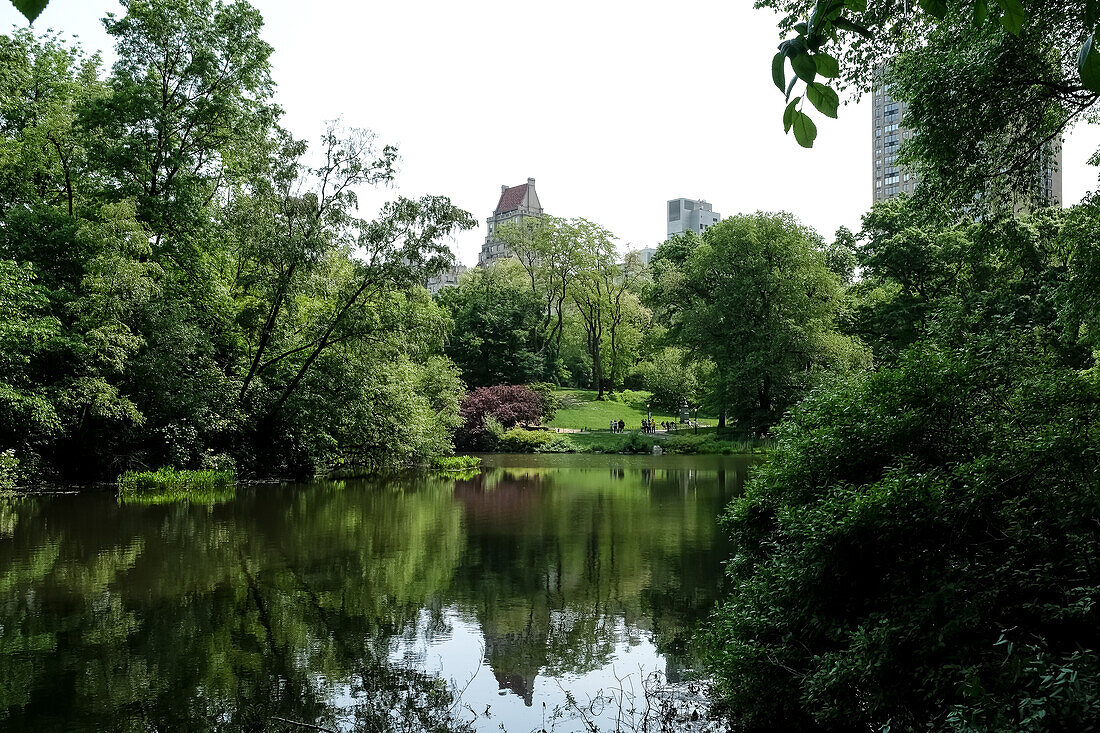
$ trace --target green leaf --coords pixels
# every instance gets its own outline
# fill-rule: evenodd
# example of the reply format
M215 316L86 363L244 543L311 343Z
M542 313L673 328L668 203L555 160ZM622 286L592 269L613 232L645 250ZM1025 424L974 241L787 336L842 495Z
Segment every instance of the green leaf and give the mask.
M1001 24L1006 30L1017 36L1021 30L1024 23L1028 17L1028 13L1023 7L1020 0L996 0L1004 12L1001 19Z
M32 23L38 17L48 4L49 0L12 0L13 5Z
M813 82L816 77L817 71L816 63L813 57L807 53L803 53L792 57L791 58L792 67L798 77L809 83Z
M805 35L808 31L808 27L806 22L801 22L793 26L794 31L801 35Z
M1100 19L1100 0L1086 0L1086 5L1085 22L1087 27L1093 27Z
M812 148L814 141L817 136L817 127L809 116L799 111L794 111L792 118L792 127L797 142L804 148Z
M839 98L837 92L825 84L815 82L808 85L807 90L807 97L812 104L823 114L829 117L836 119L839 105Z
M827 78L837 78L839 75L839 63L836 58L825 52L819 52L814 57L815 62L818 75Z
M837 29L855 32L867 38L871 38L872 34L868 29L846 18L838 18L834 21L834 25Z
M798 76L794 76L787 87L786 92L786 98L790 100L790 95L794 87L798 80Z
M778 89L783 92L786 84L784 63L785 65L785 54L781 51L773 57L772 68L772 72L773 80Z
M789 102L783 114L784 129L785 133L789 133L793 122L793 117L796 106L802 97L797 97Z
M932 15L938 19L943 20L947 13L948 8L946 0L920 0L919 5L924 11Z
M1082 84L1091 91L1100 93L1100 52L1096 47L1096 37L1094 33L1088 37L1078 53L1078 67Z
M974 26L981 26L989 18L989 9L987 0L975 0L974 11Z
M867 8L867 0L848 0L844 3L847 8L855 12L866 12Z

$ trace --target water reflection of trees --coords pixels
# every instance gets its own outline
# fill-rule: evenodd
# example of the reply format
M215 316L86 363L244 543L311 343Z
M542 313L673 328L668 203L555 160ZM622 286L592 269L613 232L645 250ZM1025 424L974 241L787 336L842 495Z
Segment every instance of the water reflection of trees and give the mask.
M494 470L465 482L422 476L371 484L353 482L242 489L234 502L212 506L119 507L109 496L88 494L7 501L0 509L7 531L0 535L0 728L58 730L112 724L115 729L271 729L274 717L371 728L393 700L391 686L439 691L427 680L396 669L388 662L395 639L412 632L446 634L445 608L456 608L478 621L485 636L487 660L500 684L529 700L536 675L584 672L604 665L629 629L652 629L659 650L683 655L686 632L712 605L723 551L718 545L713 517L724 499L713 475L686 482L682 472ZM352 717L343 709L352 697L364 703Z

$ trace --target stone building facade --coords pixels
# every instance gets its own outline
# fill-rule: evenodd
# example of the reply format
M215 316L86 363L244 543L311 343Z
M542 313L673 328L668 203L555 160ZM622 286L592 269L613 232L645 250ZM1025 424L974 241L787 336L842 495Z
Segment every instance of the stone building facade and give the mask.
M513 255L507 249L506 245L495 238L496 228L502 224L521 221L525 218L542 216L544 212L535 189L535 178L528 178L526 183L515 186L502 185L500 197L492 215L487 220L487 234L478 258L478 266L487 266Z

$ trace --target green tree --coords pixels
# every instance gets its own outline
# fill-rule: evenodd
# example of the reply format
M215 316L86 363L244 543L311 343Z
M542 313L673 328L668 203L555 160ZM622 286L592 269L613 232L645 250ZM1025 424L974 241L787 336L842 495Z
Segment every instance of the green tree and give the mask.
M520 282L513 261L506 260L487 268L479 268L467 273L457 287L444 289L439 295L439 303L449 311L452 321L444 351L461 370L463 380L470 387L525 384L543 379L546 375L547 366L542 347L544 340L541 334L545 324L544 302Z
M697 404L700 385L700 377L698 365L692 362L684 350L676 347L666 347L644 359L633 368L631 378L636 381L638 388L651 392L654 405L676 414L686 400L691 405Z
M857 255L863 278L850 289L851 301L846 327L873 347L879 363L891 363L907 346L919 340L933 339L940 343L961 344L969 332L1030 330L1042 335L1049 349L1070 365L1085 366L1089 356L1076 341L1072 327L1059 320L1068 302L1064 289L1085 281L1072 277L1070 262L1083 262L1074 251L1088 252L1086 238L1079 235L1094 215L1087 206L1064 214L1058 209L1037 210L1027 215L989 217L977 222L961 219L942 206L930 207L920 201L897 199L877 205L864 218ZM1066 219L1075 222L1072 231L1066 231Z
M566 312L569 302L569 290L577 269L574 232L575 222L548 216L529 218L517 223L507 223L497 228L494 235L506 244L515 255L529 279L532 294L545 305L541 333L549 377L558 377L566 324Z
M369 220L357 212L357 188L392 181L397 151L365 132L333 125L323 134L313 168L304 163L308 147L279 128L261 16L248 3L195 0L133 0L122 17L108 16L104 23L116 42L117 61L104 79L97 60L49 35L39 39L24 30L0 39L0 253L5 257L3 331L11 362L0 429L0 452L14 449L23 466L82 478L116 474L129 465L197 466L226 454L246 473L306 472L357 463L370 467L447 451L457 416L459 378L442 353L447 316L417 284L452 261L441 240L473 220L444 197L398 198Z
M713 373L706 390L719 415L721 427L730 416L745 431L766 430L828 371L843 371L868 363L862 344L838 332L834 320L840 301L840 283L827 266L820 237L797 222L790 214L759 214L732 217L712 228L683 257L682 266L655 267L656 283L653 296L667 321L671 341L688 351L694 359L713 362Z

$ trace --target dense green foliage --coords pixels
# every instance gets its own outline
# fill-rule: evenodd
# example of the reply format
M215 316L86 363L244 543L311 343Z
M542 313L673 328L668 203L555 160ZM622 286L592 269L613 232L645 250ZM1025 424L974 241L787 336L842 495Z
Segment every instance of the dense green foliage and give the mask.
M661 245L654 268L654 286L651 297L672 341L707 367L705 399L719 416L720 426L730 417L740 429L750 434L767 430L827 372L842 372L868 364L863 345L837 331L836 318L841 300L841 279L828 267L821 238L800 224L789 214L758 214L732 217L712 227L701 237L680 237Z
M706 377L704 370L699 363L691 360L683 349L672 347L665 347L640 361L631 371L628 382L633 382L639 389L650 392L652 396L652 405L661 411L677 415L685 402L692 406L698 404L700 386Z
M724 517L737 548L728 568L733 590L712 619L712 665L730 722L736 730L1042 731L1093 730L1100 715L1100 643L1096 599L1100 591L1100 433L1100 384L1097 367L1097 207L1092 197L1065 211L1038 208L1035 182L1053 139L1097 102L1090 40L1100 3L919 3L941 21L891 2L829 3L779 0L756 3L793 12L832 5L855 11L873 32L842 48L840 73L845 82L868 91L876 81L892 83L891 96L910 103L904 124L915 131L900 161L922 176L916 196L883 202L867 213L858 237L842 230L829 254L833 273L852 272L835 319L840 331L872 347L876 369L826 378L776 427L777 450ZM789 17L782 23L804 40L815 31ZM984 23L984 12L998 7L1001 26ZM966 9L982 10L974 25ZM892 59L884 78L881 60Z
M515 256L488 269L468 274L456 289L444 291L439 298L450 310L456 326L448 342L448 352L458 363L473 386L541 380L596 389L600 398L621 388L640 356L643 329L649 324L649 312L641 305L640 296L645 284L645 269L635 252L619 261L613 233L586 219L560 219L548 216L499 226L493 234Z
M222 489L231 487L235 481L235 474L231 471L206 470L202 471L183 471L167 468L163 468L156 471L129 471L121 475L118 480L119 493L139 493L165 491L184 491L198 489Z
M24 470L40 475L104 477L132 465L214 466L229 462L248 474L304 473L351 465L370 466L448 452L461 389L458 373L441 352L448 316L417 284L451 260L442 238L474 221L443 197L398 198L369 221L356 213L356 189L393 180L396 151L367 133L332 125L313 151L279 127L269 70L270 47L260 39L261 17L247 2L213 3L208 0L130 0L125 16L105 19L119 58L109 74L102 74L97 60L55 39L21 32L0 39L0 220L0 448L13 448Z
M728 569L734 588L712 620L712 664L728 716L738 730L1042 731L1092 729L1100 711L1100 642L1095 598L1100 591L1100 529L1094 520L1100 504L1096 316L1097 210L1092 199L1070 210L975 216L920 197L884 202L867 214L858 238L842 232L832 249L833 272L846 270L844 252L853 251L861 275L845 290L835 319L839 330L872 346L876 370L829 374L776 427L777 449L724 519L737 548Z
M902 353L898 366L854 377L804 400L779 430L778 451L726 517L738 548L729 568L736 590L715 617L715 663L732 718L744 729L919 730L1088 730L1100 714L1100 640L1097 636L1100 553L1100 466L1097 456L1100 393L1091 377L1057 367L1033 338L980 342L955 350L918 345Z
M464 382L470 387L480 387L502 384L521 384L540 380L547 376L547 365L540 334L543 317L542 303L522 282L518 264L509 259L494 267L477 268L466 275L459 287L444 288L439 295L439 303L451 314L452 322L446 341L445 352L460 369Z

